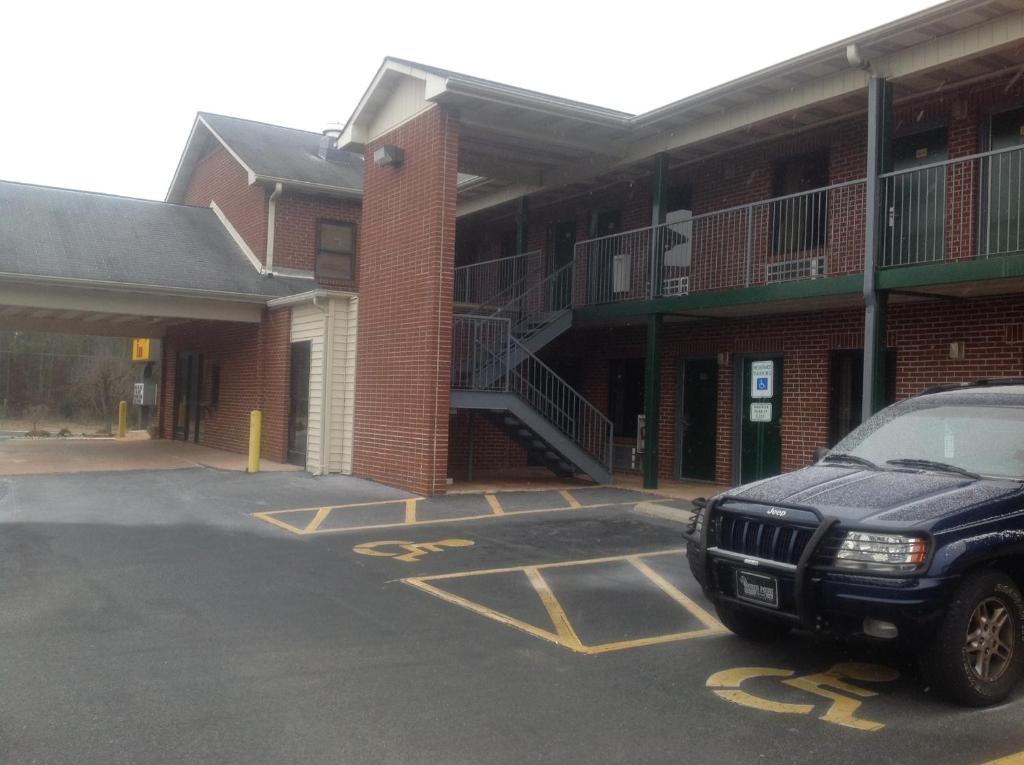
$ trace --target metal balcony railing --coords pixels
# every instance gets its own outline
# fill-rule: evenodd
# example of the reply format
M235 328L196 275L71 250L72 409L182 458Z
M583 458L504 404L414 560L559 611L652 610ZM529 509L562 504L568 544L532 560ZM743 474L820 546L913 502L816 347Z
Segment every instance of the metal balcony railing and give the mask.
M540 250L515 255L457 267L454 271L454 301L458 304L481 305L498 301L499 306L508 301L517 291L521 292L530 278L531 265L540 261L542 256Z
M901 266L940 261L1005 255L1024 252L1024 146L1000 149L884 174L880 177L879 200L882 228L879 263L884 267Z
M451 386L453 390L513 393L530 405L561 433L610 471L612 462L613 425L610 420L514 337L509 318L461 314L453 317L453 336ZM500 373L493 374L496 366Z
M584 241L576 244L575 306L679 295L857 272L863 268L865 181L858 180L689 217L663 224Z

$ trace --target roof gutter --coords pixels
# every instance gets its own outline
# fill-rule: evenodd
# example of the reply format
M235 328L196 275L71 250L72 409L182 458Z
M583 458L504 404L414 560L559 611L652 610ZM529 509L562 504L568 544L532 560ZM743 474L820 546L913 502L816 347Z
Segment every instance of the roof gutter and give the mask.
M271 296L263 294L231 292L155 285L129 282L114 282L108 281L0 272L0 282L31 284L42 286L57 286L101 290L187 297L202 299L221 300L266 304Z
M261 175L253 173L250 177L250 184L261 183L269 185L281 185L285 188L292 188L299 191L308 192L318 192L334 196L361 199L363 190L330 185L271 176Z
M317 289L309 291L287 296L272 299L267 302L267 307L273 309L291 306L304 303L313 302L316 306L317 300L335 298L352 298L357 296L357 293L337 290Z

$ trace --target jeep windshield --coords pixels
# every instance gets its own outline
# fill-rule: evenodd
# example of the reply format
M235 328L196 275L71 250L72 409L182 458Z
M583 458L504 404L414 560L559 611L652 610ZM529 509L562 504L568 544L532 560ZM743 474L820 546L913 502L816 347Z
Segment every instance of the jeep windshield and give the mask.
M1006 405L1004 396L999 403L986 401L979 394L977 405L970 400L971 396L961 395L947 399L942 393L902 402L879 413L838 443L829 456L832 463L871 464L883 469L924 470L970 478L985 477L1024 480L1024 397L1018 395L1016 405Z

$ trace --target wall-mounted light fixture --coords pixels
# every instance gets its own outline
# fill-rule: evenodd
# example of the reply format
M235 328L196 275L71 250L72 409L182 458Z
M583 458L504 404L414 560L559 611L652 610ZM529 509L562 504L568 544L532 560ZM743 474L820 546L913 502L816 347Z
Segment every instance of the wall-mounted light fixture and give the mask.
M392 145L385 145L378 148L374 151L373 158L375 164L382 167L396 167L402 164L404 160L404 151L399 147Z
M724 367L728 366L730 359L730 355L728 351L724 351L717 354L717 362L720 367Z
M964 361L966 357L966 344L962 341L949 343L949 358L954 361Z

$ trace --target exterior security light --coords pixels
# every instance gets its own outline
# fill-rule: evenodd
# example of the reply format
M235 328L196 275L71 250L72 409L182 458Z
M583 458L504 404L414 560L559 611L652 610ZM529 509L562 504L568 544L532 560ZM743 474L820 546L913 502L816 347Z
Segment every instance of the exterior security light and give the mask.
M399 147L392 145L384 145L375 150L373 155L374 163L379 166L384 167L396 167L402 164L404 160L404 151Z

